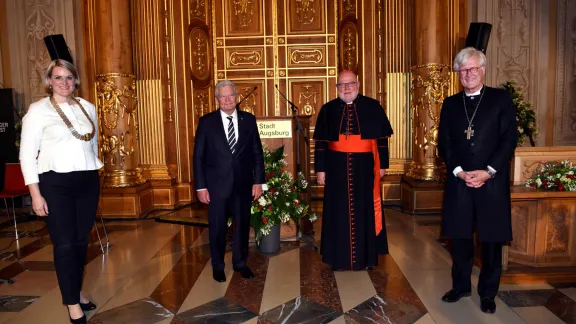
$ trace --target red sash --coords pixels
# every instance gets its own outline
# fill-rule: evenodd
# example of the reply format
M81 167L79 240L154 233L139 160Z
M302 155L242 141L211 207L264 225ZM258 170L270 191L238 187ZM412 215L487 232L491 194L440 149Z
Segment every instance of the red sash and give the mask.
M374 156L374 185L373 189L374 203L374 214L376 235L378 235L382 229L382 208L381 199L380 176L380 164L378 151L377 140L363 140L360 135L347 135L339 134L339 140L335 142L329 142L328 147L330 150L334 151L350 153L355 153L372 152Z

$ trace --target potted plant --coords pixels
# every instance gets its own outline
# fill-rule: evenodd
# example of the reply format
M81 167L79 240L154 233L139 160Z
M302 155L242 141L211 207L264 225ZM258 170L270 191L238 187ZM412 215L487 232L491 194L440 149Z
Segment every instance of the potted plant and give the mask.
M547 163L541 168L536 170L536 174L531 178L527 180L526 185L527 187L535 189L539 188L560 191L576 191L576 181L574 180L575 176L576 168L570 161L561 161L559 162L553 162Z
M536 112L531 108L531 104L524 101L524 95L521 89L519 88L513 79L502 84L502 87L510 93L514 104L516 108L517 124L517 146L522 146L527 138L533 148L535 146L534 137L538 136L538 130L536 122Z
M280 225L293 220L300 231L300 220L305 217L309 217L312 222L317 219L317 215L310 212L310 205L306 202L301 200L301 194L307 189L308 184L302 173L299 172L295 180L291 174L283 168L288 165L285 160L284 145L271 152L264 144L264 156L266 183L261 197L252 203L251 210L251 225L254 230L255 240L261 252L266 253L274 253L279 249L280 239Z

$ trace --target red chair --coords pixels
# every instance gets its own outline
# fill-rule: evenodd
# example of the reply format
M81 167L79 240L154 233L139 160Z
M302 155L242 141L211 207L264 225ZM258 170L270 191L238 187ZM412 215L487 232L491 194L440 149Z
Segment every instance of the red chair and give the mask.
M17 223L15 209L14 198L23 196L29 194L29 190L25 183L21 168L19 163L7 163L5 171L5 180L4 189L0 193L0 199L4 200L6 211L10 218L10 213L8 207L8 198L12 199L12 214L14 222L15 234L16 239L18 240L18 236Z

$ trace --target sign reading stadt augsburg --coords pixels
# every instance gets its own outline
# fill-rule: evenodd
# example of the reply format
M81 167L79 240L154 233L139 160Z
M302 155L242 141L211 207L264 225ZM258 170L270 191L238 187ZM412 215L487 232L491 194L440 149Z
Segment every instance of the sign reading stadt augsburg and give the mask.
M279 120L277 121L257 121L260 138L292 138L292 122L289 120Z

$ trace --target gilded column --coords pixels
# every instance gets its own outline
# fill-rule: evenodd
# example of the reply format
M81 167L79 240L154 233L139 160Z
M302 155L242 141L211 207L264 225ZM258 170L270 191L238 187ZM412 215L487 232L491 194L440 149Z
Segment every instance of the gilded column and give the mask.
M163 18L160 13L162 2L157 0L140 0L132 2L132 16L134 43L134 66L136 77L136 89L139 96L139 109L138 119L140 127L139 138L140 166L146 178L152 180L168 180L173 179L170 175L166 161L166 152L164 122L172 122L170 113L166 118L163 111L163 99L162 70L165 66L162 61L163 52L162 29Z
M451 87L450 68L450 55L451 43L448 22L451 17L449 17L450 0L415 0L414 11L414 27L413 64L411 70L410 103L410 112L412 120L412 144L413 158L406 175L411 178L422 180L441 180L445 173L445 168L438 155L437 140L440 111L444 98L448 96Z
M130 0L99 0L93 2L94 8L94 26L98 26L94 36L95 50L96 88L97 106L99 117L100 152L104 162L103 183L104 187L114 188L127 187L143 184L145 180L139 167L138 142L139 138L137 108L139 101L137 95L136 78L133 72Z

